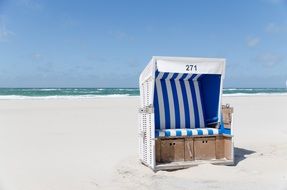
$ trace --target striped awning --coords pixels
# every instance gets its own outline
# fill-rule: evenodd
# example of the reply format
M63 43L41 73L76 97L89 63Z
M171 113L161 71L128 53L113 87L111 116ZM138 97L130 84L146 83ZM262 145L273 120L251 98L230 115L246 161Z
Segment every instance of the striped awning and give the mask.
M206 124L204 114L204 108L202 102L201 87L199 81L203 74L172 73L160 72L156 71L155 76L154 108L155 112L155 129L185 129L202 128L206 127Z

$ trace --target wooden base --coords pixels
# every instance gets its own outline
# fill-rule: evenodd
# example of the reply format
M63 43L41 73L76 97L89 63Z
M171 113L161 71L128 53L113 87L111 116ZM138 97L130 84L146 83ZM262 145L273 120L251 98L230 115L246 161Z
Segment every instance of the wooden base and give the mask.
M186 168L199 165L208 163L211 164L230 165L234 165L233 140L232 141L233 136L224 134L224 135L207 136L193 137L185 137L163 138L154 139L155 141L155 146L156 162L154 170L172 170ZM228 105L222 105L222 111L224 126L226 128L231 129L233 108Z
M228 137L220 135L221 136L201 137L172 138L157 139L155 142L156 162L155 170L171 170L190 167L200 164L207 163L215 164L232 165L233 163L233 150L232 137L228 136Z

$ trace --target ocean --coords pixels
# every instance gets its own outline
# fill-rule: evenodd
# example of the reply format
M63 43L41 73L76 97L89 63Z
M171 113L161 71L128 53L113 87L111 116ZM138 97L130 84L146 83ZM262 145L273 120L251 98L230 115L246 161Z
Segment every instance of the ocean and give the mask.
M62 99L72 99L87 98L108 97L118 97L135 96L139 96L139 88L0 88L0 99ZM244 96L265 95L287 95L287 88L226 88L223 92L223 96Z

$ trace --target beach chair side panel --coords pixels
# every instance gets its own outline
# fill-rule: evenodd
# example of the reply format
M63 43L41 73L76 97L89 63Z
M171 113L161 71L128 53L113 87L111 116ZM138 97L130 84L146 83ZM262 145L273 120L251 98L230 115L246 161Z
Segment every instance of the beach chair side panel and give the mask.
M151 78L142 83L140 88L141 98L141 102L140 121L140 126L139 130L140 136L139 148L140 152L140 158L143 163L148 166L152 168L156 167L155 166L155 152L154 131L154 116L152 102L153 104L153 94L154 80Z

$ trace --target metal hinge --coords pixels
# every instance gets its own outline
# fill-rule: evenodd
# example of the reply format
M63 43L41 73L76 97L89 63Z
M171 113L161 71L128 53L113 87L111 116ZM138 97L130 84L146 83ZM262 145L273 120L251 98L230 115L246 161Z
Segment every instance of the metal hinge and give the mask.
M146 132L142 131L141 132L140 131L138 135L141 137L145 137L146 136Z
M146 107L139 108L139 113L153 113L154 112L154 108L152 104L148 105L150 106L144 106Z

